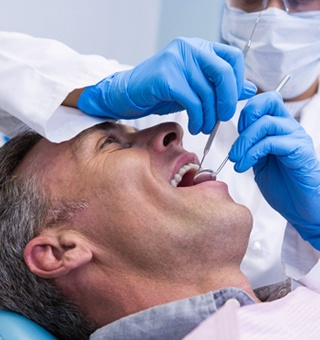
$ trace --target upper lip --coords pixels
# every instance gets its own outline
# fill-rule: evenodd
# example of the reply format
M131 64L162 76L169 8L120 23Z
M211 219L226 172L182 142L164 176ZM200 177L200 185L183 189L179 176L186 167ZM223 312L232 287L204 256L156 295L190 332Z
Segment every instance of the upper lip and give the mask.
M172 168L170 180L174 178L175 174L179 171L181 167L188 163L193 163L199 165L200 163L198 158L197 155L193 153L185 152L178 157Z

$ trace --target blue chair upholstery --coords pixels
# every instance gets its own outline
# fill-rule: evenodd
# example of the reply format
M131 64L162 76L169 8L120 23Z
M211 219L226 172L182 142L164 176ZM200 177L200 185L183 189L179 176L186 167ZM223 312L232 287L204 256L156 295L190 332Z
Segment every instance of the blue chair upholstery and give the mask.
M44 329L32 321L16 313L8 311L0 310L0 340L58 340L54 336Z

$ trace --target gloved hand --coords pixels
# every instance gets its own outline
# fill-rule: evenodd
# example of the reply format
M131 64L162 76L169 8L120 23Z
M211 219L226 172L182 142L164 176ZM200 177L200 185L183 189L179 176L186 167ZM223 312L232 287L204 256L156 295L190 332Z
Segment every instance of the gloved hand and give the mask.
M86 88L81 94L77 104L78 108L88 114L118 119L130 119L143 117L152 114L162 115L179 111L186 109L189 117L188 129L193 134L202 133L210 133L217 118L223 121L229 120L233 116L238 99L247 99L256 93L256 86L252 83L244 80L244 62L242 52L236 48L223 44L213 43L197 38L176 38L157 54L130 70L117 73L106 78L97 84Z
M228 158L235 163L234 169L238 172L244 172L253 166L256 181L262 193L270 205L285 217L300 234L302 238L310 242L316 249L320 250L320 165L315 152L312 140L302 127L290 114L285 107L280 94L276 92L270 92L256 96L248 101L239 118L238 129L240 135L232 147Z

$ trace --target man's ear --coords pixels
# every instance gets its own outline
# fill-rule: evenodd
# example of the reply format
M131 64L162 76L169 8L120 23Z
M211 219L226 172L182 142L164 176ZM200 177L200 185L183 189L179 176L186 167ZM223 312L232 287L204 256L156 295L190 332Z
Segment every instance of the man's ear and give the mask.
M51 231L46 235L36 237L29 242L25 248L24 255L24 259L31 272L32 272L40 277L48 279L56 278L67 274L71 271L80 267L90 262L93 256L92 252L86 240L78 234L71 231Z

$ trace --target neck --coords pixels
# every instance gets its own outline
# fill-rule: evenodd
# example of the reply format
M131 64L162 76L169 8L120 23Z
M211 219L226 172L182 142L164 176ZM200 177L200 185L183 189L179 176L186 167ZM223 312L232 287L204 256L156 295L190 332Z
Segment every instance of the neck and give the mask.
M247 293L257 302L258 301L248 281L239 268L234 267L226 268L214 270L208 273L198 273L197 278L186 276L185 280L181 279L165 280L157 278L135 275L131 275L126 272L118 272L106 273L98 278L93 275L89 276L91 279L85 283L83 289L79 289L82 285L76 285L77 289L72 294L75 299L80 305L85 313L93 316L99 327L131 314L159 305L229 287L235 287L243 290Z
M310 88L300 95L295 97L289 98L284 99L284 102L291 102L303 100L310 98L315 94L317 93L319 85L319 79L317 78L315 82L310 86ZM258 88L258 93L260 93L265 92Z

